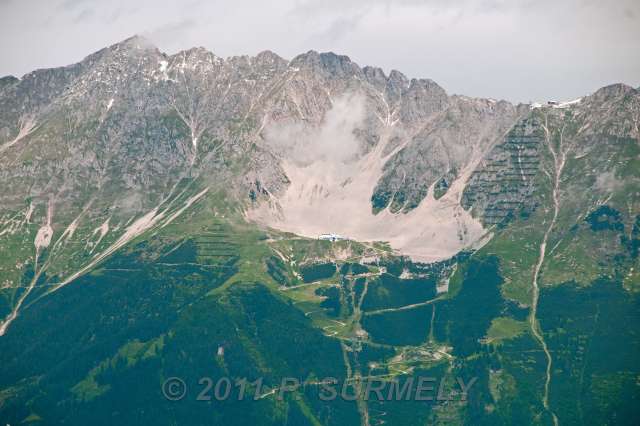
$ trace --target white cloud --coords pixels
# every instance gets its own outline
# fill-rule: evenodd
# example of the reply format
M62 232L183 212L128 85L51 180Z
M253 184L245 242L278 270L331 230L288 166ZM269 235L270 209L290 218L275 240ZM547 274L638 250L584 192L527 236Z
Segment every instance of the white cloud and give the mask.
M304 165L314 162L325 160L329 163L344 163L355 158L360 151L360 144L355 135L354 131L362 125L365 115L365 102L362 94L348 93L333 100L332 108L328 110L319 126L314 126L296 121L295 123L273 123L265 129L266 141L276 152L286 153L286 157L295 161L300 165Z

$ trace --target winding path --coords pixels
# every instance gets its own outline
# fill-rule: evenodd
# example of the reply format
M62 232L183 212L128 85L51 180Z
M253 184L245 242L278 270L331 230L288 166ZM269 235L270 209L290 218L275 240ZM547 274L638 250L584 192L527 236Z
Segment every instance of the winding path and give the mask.
M561 175L565 164L566 156L566 151L563 150L563 128L560 133L560 138L558 152L553 147L549 130L546 122L544 126L545 134L545 142L553 158L554 173L552 177L546 170L545 172L554 182L552 193L554 205L554 211L552 219L544 234L539 250L539 256L534 271L532 283L532 296L531 311L529 317L529 322L532 333L541 346L545 354L547 361L545 383L542 403L545 409L551 414L555 426L559 424L557 417L554 412L550 410L549 403L549 391L551 379L552 357L547 345L536 317L539 298L539 284L538 282L541 268L544 262L548 239L556 223L559 211L559 191Z

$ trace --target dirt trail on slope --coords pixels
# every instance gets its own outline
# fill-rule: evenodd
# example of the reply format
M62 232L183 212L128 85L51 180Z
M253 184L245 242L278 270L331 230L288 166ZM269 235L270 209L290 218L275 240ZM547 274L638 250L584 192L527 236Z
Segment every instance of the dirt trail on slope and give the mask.
M0 337L5 334L10 324L17 318L23 304L34 288L45 268L39 265L39 259L41 252L49 247L53 234L53 230L51 225L53 212L53 199L49 199L46 223L40 227L35 237L34 242L35 253L33 269L34 275L25 291L19 298L13 309L10 313L0 325Z
M536 317L539 298L539 274L545 258L547 241L557 220L560 202L559 199L559 191L561 175L566 161L566 151L563 150L563 130L561 130L558 152L553 148L550 133L546 124L544 127L546 144L553 158L554 166L554 174L553 178L554 184L552 193L554 204L554 211L552 219L543 237L539 250L539 257L534 270L532 285L532 297L531 312L529 317L529 321L532 333L541 346L545 354L547 361L545 384L543 398L543 406L552 416L554 425L558 426L558 419L554 412L550 410L549 403L549 390L551 379L552 357L545 340Z

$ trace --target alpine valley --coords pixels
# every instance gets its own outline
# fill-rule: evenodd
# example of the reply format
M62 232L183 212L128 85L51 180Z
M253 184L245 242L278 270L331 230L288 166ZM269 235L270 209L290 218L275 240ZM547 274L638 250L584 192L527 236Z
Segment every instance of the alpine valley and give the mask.
M346 56L310 51L288 61L271 52L223 59L200 47L168 56L138 35L94 53L75 65L0 78L0 418L2 424L69 425L405 425L428 424L511 425L639 424L640 413L640 90L619 83L573 101L514 105L509 102L450 95L434 81L357 65ZM434 378L450 399L426 401L385 397L420 376ZM209 379L215 384L220 379L262 381L262 393L243 398L235 385L229 398L199 398ZM353 397L319 398L323 378L351 384ZM187 391L179 398L167 397L167 379L180 378ZM299 378L305 385L280 395L282 378ZM363 392L371 378L381 383L383 397ZM474 382L466 393L458 384Z

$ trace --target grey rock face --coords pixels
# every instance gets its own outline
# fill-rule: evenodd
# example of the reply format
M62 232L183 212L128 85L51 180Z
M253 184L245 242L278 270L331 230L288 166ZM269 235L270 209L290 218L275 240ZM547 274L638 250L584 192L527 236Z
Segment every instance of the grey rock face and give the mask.
M61 68L34 71L20 79L5 76L0 82L0 219L6 224L16 215L28 217L31 233L44 222L50 209L54 237L59 236L79 218L85 223L85 233L75 235L87 244L94 232L109 220L112 241L125 232L126 225L181 191L196 191L204 186L226 192L228 202L243 208L265 202L277 204L291 183L283 164L297 160L290 156L291 149L274 148L270 141L274 129L286 129L290 144L304 146L312 133L323 144L322 155L335 156L346 150L350 156L339 161L362 161L372 152L382 159L381 170L372 183L364 183L370 211L400 215L414 211L431 194L440 200L457 181L464 189L457 201L487 226L519 211L535 208L530 196L536 189L535 172L541 159L542 116L523 105L515 106L507 102L451 96L430 79L409 79L395 69L387 75L376 67L360 67L345 56L311 51L288 61L271 52L223 59L199 47L168 56L138 36L93 53L78 64ZM637 90L621 84L604 88L568 109L547 109L554 113L572 112L583 144L577 144L576 151L587 152L603 132L616 137L638 137ZM355 147L340 146L335 133L326 132L327 118L345 98L352 102L342 114L355 117L333 117L338 130L357 143ZM18 235L15 225L5 225L5 235Z
M465 189L461 202L462 206L466 209L473 207L473 213L482 218L483 223L493 225L501 222L520 210L530 210L533 206L529 205L535 187L534 182L539 170L540 154L543 136L540 124L535 118L527 118L517 123L496 147L491 150L478 169L474 171Z
M405 147L398 152L385 166L385 172L372 197L374 209L390 208L391 212L408 211L417 207L427 194L429 187L437 182L448 182L447 186L458 177L462 171L470 165L471 160L480 156L496 143L497 139L513 125L522 114L522 110L506 102L497 102L456 97L445 98L433 110L438 111L428 115L429 119L413 119L418 123L422 123Z

